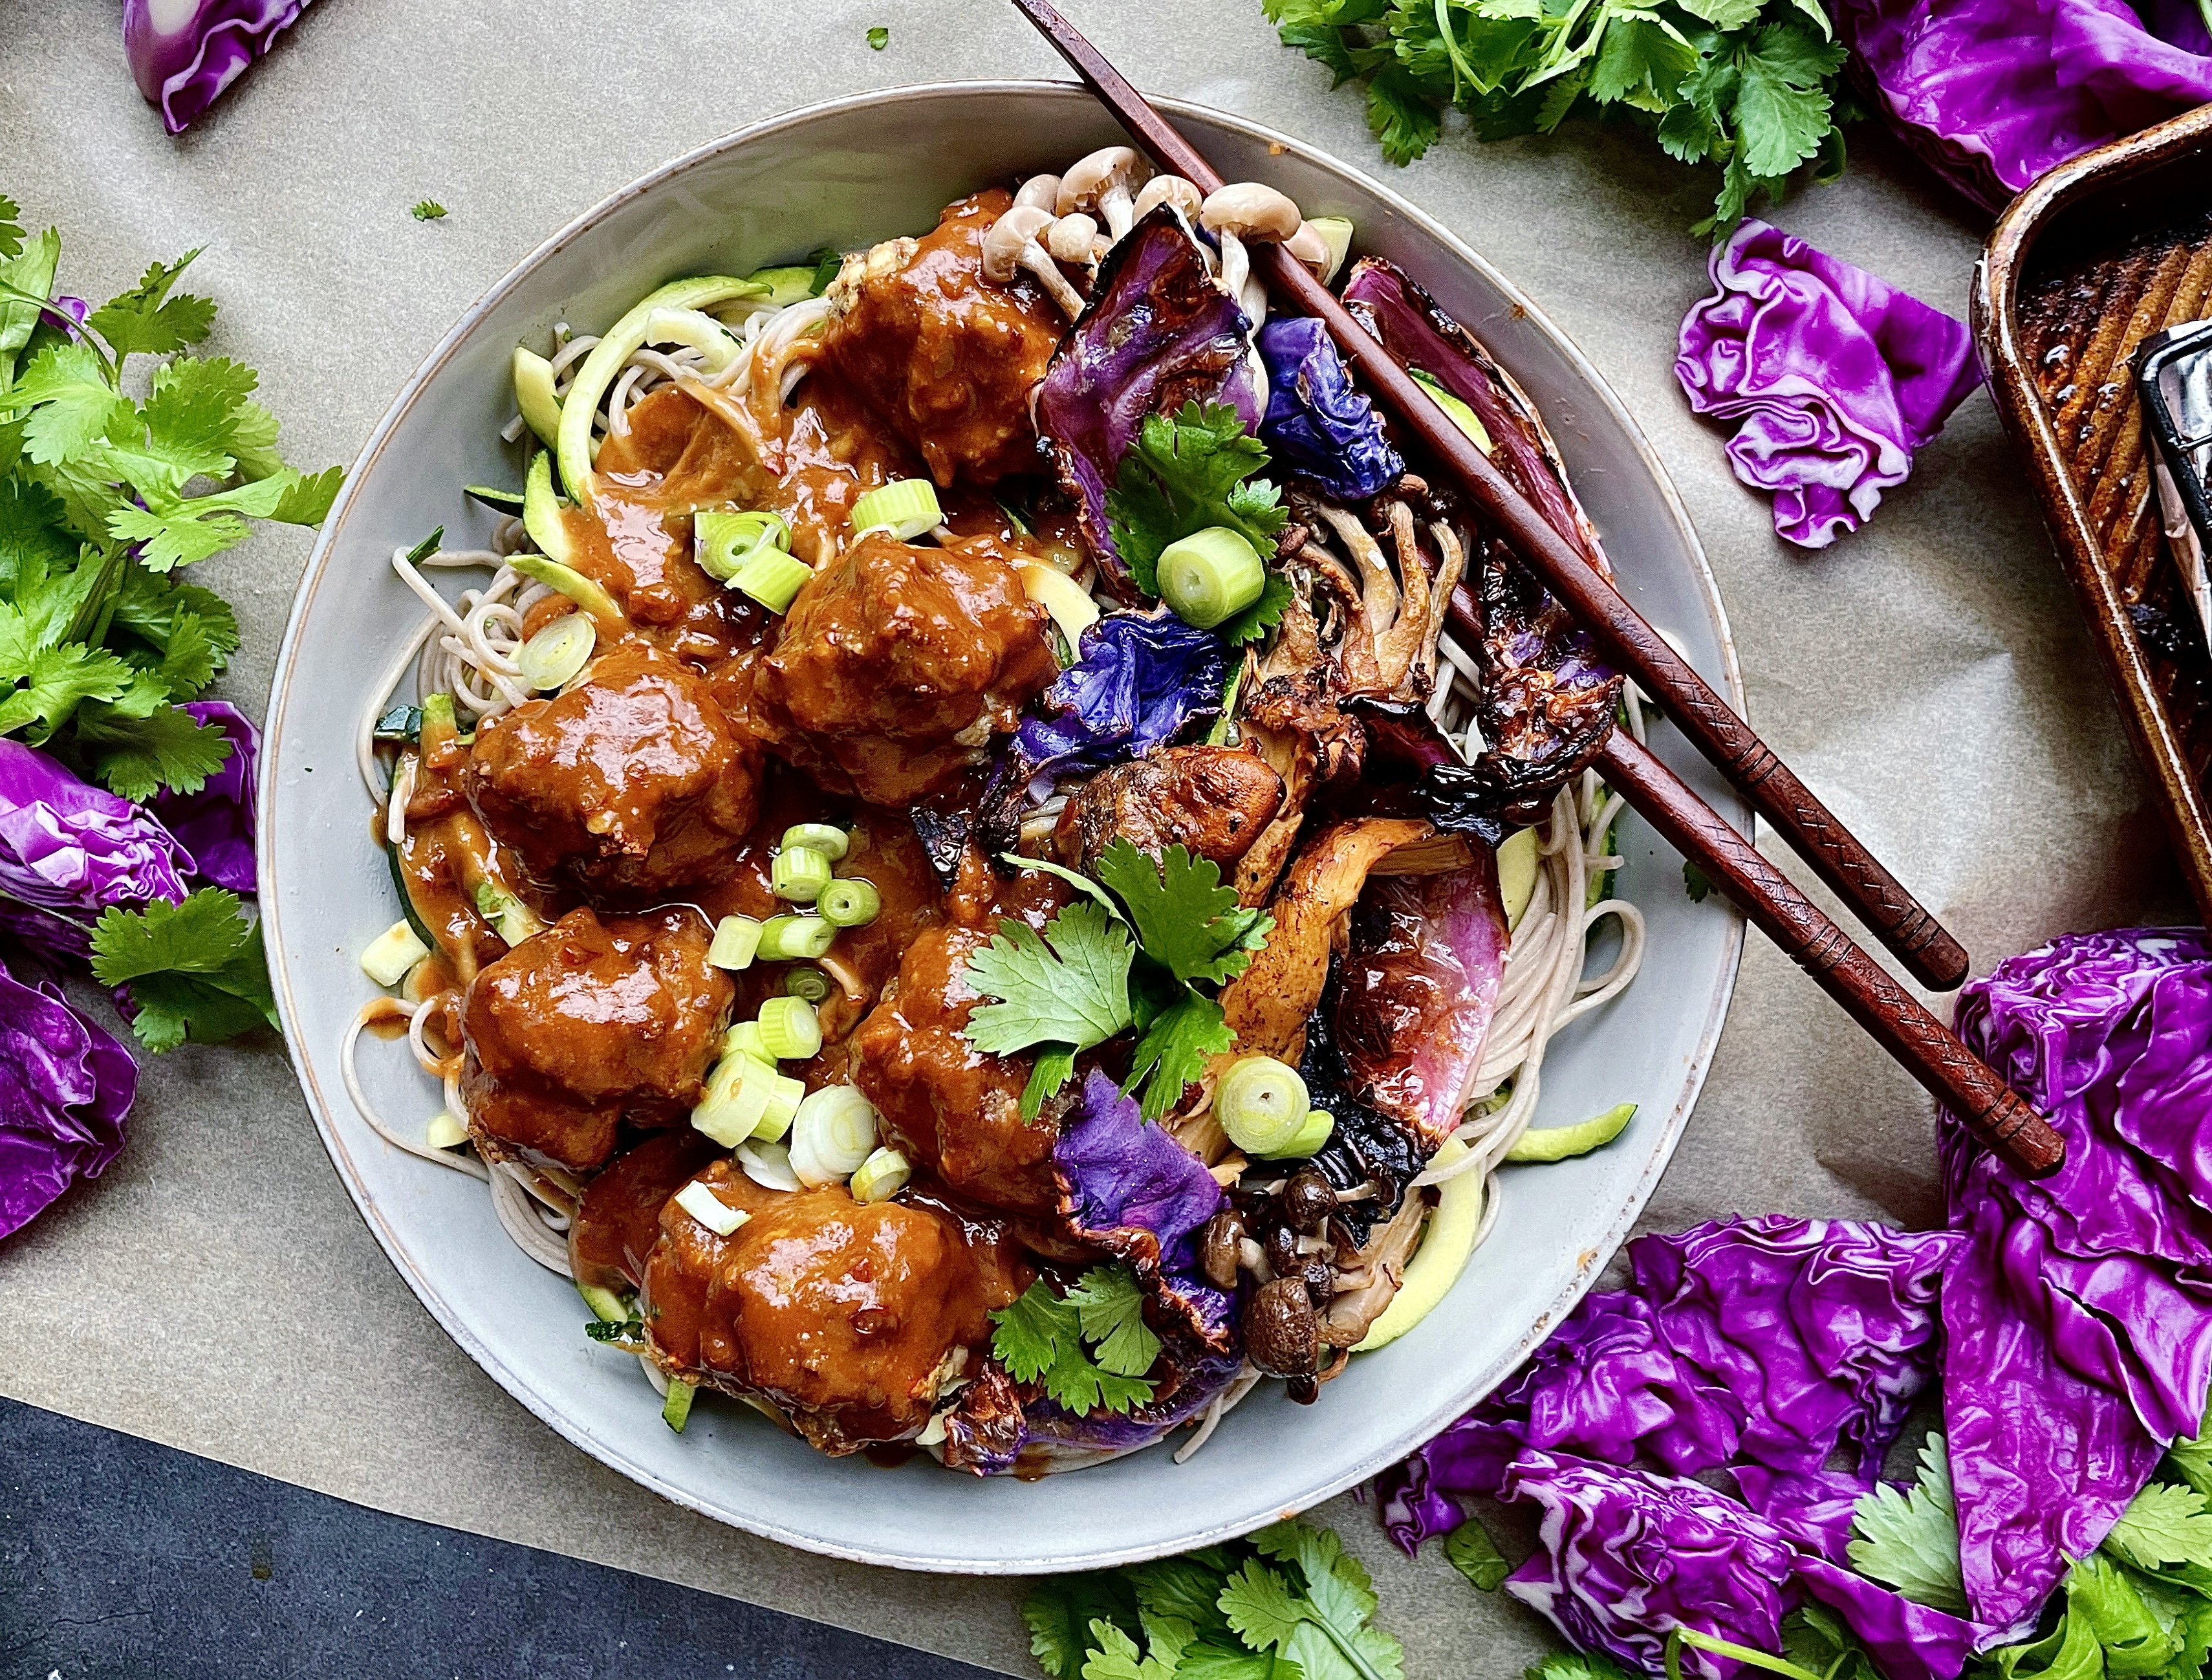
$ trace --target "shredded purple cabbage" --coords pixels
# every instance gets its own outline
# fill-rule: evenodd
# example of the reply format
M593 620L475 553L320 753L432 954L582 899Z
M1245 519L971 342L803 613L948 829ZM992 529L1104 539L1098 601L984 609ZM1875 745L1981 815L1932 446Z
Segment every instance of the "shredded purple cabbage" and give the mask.
M36 977L30 984L0 966L0 1239L15 1232L50 1205L78 1179L96 1177L113 1160L124 1144L123 1123L135 1097L138 1071L131 1057L111 1035L70 1005L52 980Z
M259 746L259 731L244 713L225 701L190 702L178 708L204 725L218 724L229 734L231 751L224 764L196 794L184 794L165 789L156 794L147 807L188 850L199 874L212 884L248 895L258 890L254 852L254 778Z
M1405 463L1390 444L1372 401L1355 387L1327 328L1316 318L1274 315L1261 328L1256 342L1268 374L1268 403L1259 428L1260 436L1282 463L1314 482L1326 497L1341 502L1362 502L1382 492L1403 475Z
M1676 375L1694 411L1741 424L1726 448L1736 475L1747 486L1772 492L1776 532L1801 547L1821 548L1865 521L1887 490L1908 477L1915 456L1981 380L1966 324L1765 222L1748 218L1709 258L1716 294L1693 306L1681 323Z
M1946 1432L1960 1520L1963 1578L1977 1617L2010 1630L2026 1627L2073 1558L2092 1550L2153 1471L2166 1440L2196 1433L2212 1379L2212 943L2201 929L2144 929L2072 935L2008 961L1961 993L1960 1036L2052 1123L2068 1146L2064 1166L2047 1181L2014 1178L1949 1121L1941 1136L1951 1221L1966 1243L1944 1289Z
M1939 173L1978 204L1995 211L2046 169L2087 151L2212 100L2212 41L2194 7L2179 0L2153 0L2150 25L2122 0L1836 0L1838 27L1890 123Z
M1054 1164L1061 1184L1061 1211L1077 1237L1127 1260L1144 1276L1196 1275L1192 1237L1225 1202L1225 1195L1201 1160L1159 1126L1143 1120L1139 1105L1103 1073L1093 1068L1053 1148ZM1193 1286L1206 1298L1217 1298L1224 1319L1226 1296L1200 1281Z
M1155 618L1119 613L1103 618L1083 634L1079 660L1055 678L1016 732L1009 759L1034 795L1047 796L1050 784L1038 780L1125 762L1171 742L1193 720L1218 714L1229 665L1220 637L1164 612Z
M184 898L183 874L193 867L191 856L158 819L104 789L85 783L48 755L12 740L0 739L0 891L33 905L90 916L110 904Z
M1034 398L1034 417L1065 484L1075 495L1083 533L1111 580L1127 587L1128 574L1111 540L1105 502L1124 455L1148 416L1177 411L1188 401L1227 403L1237 408L1249 429L1257 424L1263 411L1249 357L1250 322L1211 277L1199 248L1171 208L1162 204L1113 247L1097 276L1089 305L1053 358Z
M133 74L143 96L161 109L167 131L178 135L201 115L296 20L309 0L124 0L123 37Z

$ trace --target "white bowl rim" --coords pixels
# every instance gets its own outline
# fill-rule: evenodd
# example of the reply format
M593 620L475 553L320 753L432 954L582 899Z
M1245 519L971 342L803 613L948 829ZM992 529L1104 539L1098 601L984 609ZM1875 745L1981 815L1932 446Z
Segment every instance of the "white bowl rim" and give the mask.
M540 264L624 204L696 167L755 141L849 110L881 104L1059 91L1090 102L1090 93L1073 80L1040 77L980 79L900 86L816 102L713 138L636 179L579 215L512 266L442 336L393 399L353 462L311 551L275 661L257 781L257 858L275 855L276 772L298 642L355 491L432 378L479 322ZM578 1449L677 1505L798 1549L861 1563L926 1572L988 1574L1035 1574L1036 1561L939 1557L885 1553L831 1541L718 1505L659 1476L580 1420L562 1412L473 1333L462 1313L417 1275L331 1119L333 1107L313 1069L295 1011L280 922L280 896L264 887L260 896L274 990L289 1059L335 1171L394 1268L447 1334L509 1395ZM1721 690L1741 716L1746 700L1733 635L1711 568L1675 485L1639 425L1580 348L1510 280L1441 222L1379 181L1304 141L1239 115L1187 100L1153 96L1161 112L1218 125L1349 181L1430 235L1510 301L1571 365L1631 441L1674 523L1723 660ZM1731 908L1724 954L1685 1084L1631 1201L1501 1367L1484 1373L1471 1387L1482 1394L1495 1387L1588 1289L1626 1238L1678 1146L1709 1070L1741 964L1745 923ZM1364 1481L1428 1440L1473 1402L1462 1400L1394 1433L1385 1444L1332 1473L1279 1514L1306 1510ZM1115 1567L1165 1555L1160 1547L1143 1543L1054 1558L1054 1573ZM1194 1549L1249 1533L1254 1523L1241 1518L1197 1530L1172 1549Z

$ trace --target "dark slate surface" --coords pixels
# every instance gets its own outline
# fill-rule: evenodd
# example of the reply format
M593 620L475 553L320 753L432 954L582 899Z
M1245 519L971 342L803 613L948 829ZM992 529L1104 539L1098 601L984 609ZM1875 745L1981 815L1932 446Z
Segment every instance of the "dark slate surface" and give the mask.
M738 1675L767 1680L984 1680L989 1671L789 1616L566 1557L383 1513L33 1407L0 1399L0 1680L276 1680L318 1677L546 1680L637 1675L667 1680Z

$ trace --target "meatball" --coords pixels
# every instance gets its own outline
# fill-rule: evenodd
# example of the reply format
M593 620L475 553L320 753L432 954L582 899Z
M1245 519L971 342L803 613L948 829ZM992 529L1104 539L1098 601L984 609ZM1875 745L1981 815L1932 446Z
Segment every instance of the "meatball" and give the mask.
M1028 400L1066 330L1066 321L1026 276L1002 287L984 278L981 253L985 234L1012 201L1004 190L992 190L954 203L944 211L939 228L923 238L890 240L848 262L830 294L832 313L823 338L824 358L872 403L894 430L918 448L939 485L962 476L981 484L1037 466L1036 438Z
M614 1158L586 1187L570 1227L568 1244L571 1274L580 1287L604 1288L618 1293L641 1286L647 1258L659 1237L659 1214L672 1196L724 1150L704 1135L688 1127L653 1134Z
M586 682L555 697L528 702L482 725L464 778L470 800L494 835L543 880L565 880L596 897L648 903L675 888L709 882L721 874L757 811L758 755L711 697L705 682L679 661L642 643L624 643L597 661Z
M1248 752L1216 746L1195 746L1168 748L1102 771L1071 794L1054 830L1054 844L1061 861L1073 867L1088 867L1115 839L1125 838L1140 850L1155 855L1176 843L1227 868L1240 860L1277 813L1285 793L1281 778L1264 760Z
M1056 668L1044 637L1045 612L1027 599L1015 569L987 546L911 546L879 530L860 539L805 583L792 603L774 650L754 667L751 715L770 746L831 787L878 804L905 805L952 782L964 768L982 759L990 734L1012 728L1024 703L1051 681Z
M985 1206L1026 1213L1048 1212L1057 1207L1059 1191L1051 1160L1057 1129L1048 1113L1024 1121L1018 1110L1030 1068L1026 1058L981 1053L961 1034L980 999L964 981L969 958L989 940L1006 916L1041 927L1066 899L1067 890L1050 876L1028 873L1001 886L979 854L971 848L945 904L946 920L924 928L907 947L896 977L852 1038L852 1080L876 1105L901 1148L938 1175L951 1191Z
M960 1224L940 1211L901 1202L857 1204L840 1184L799 1193L767 1192L723 1160L699 1176L718 1198L750 1215L730 1237L718 1238L672 1201L661 1214L662 1237L647 1265L643 1319L662 1366L733 1394L770 1399L813 1446L830 1454L848 1454L869 1443L902 1440L920 1433L943 1386L990 1338L989 1310L1011 1300L1010 1281L976 1263Z
M718 1050L734 992L729 977L706 960L712 931L696 910L677 908L645 916L600 918L580 908L479 971L466 990L460 1015L465 1058L460 1083L471 1136L486 1156L589 1173L612 1156L622 1123L653 1127L678 1123L699 1099L703 1079Z

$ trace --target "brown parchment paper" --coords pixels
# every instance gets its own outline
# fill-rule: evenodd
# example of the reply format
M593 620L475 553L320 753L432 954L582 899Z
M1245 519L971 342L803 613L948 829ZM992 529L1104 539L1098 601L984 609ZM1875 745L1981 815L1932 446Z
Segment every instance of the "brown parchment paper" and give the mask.
M1720 578L1760 730L1970 946L1980 967L2062 930L2179 914L2184 895L2070 599L1985 396L1973 396L1864 533L1809 557L1772 537L1766 505L1729 478L1717 432L1691 417L1671 375L1676 323L1705 284L1702 244L1685 234L1711 192L1634 137L1582 125L1548 138L1478 147L1456 131L1410 172L1381 162L1354 95L1275 41L1255 0L1073 0L1075 20L1143 86L1237 111L1319 143L1416 198L1528 291L1610 379L1668 462ZM100 299L152 259L206 245L191 283L223 306L212 350L252 364L295 462L349 461L393 392L455 316L543 236L645 169L756 118L854 90L960 76L1061 73L1025 23L998 1L322 0L195 133L172 142L131 84L111 0L0 0L0 189L64 231L65 289ZM0 1250L0 1388L15 1397L374 1506L662 1576L1016 1671L1030 1671L1017 1582L904 1576L802 1555L693 1517L600 1469L510 1402L428 1319L373 1243L325 1157L279 1048L184 1050L149 1064L124 1158ZM1929 1104L1793 967L1754 936L1700 1111L1644 1223L1664 1230L1727 1211L1872 1215L1918 1226L1938 1218ZM1771 213L1781 224L1961 315L1980 229L1884 137L1862 131L1849 177ZM1408 1564L1349 1498L1320 1512L1370 1563L1413 1676L1508 1677L1547 1646L1540 1622L1470 1587L1433 1555ZM240 607L246 642L222 689L258 714L308 536L260 535L203 569ZM425 196L451 212L426 225L407 214Z

